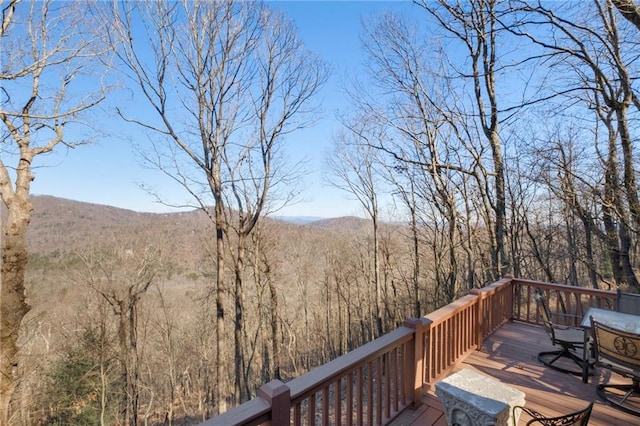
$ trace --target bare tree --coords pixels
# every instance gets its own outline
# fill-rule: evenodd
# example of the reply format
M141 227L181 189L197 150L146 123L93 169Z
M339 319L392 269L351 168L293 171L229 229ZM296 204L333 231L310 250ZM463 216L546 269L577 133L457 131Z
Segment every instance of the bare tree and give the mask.
M434 2L418 0L418 3L433 17L446 32L458 40L465 49L471 67L470 71L459 71L458 77L472 79L474 108L471 117L475 117L491 152L494 197L490 198L495 217L493 225L495 229L495 244L492 248L492 261L496 279L509 271L510 265L506 250L507 230L507 218L503 150L500 135L500 118L499 99L497 93L497 77L500 66L498 37L500 30L496 17L498 0L480 0L461 3L444 0Z
M367 28L365 47L370 59L370 73L375 76L377 92L381 99L376 100L369 90L354 97L356 107L375 118L386 127L387 137L369 142L388 156L390 166L408 174L416 174L421 177L413 181L420 184L415 187L418 198L424 202L425 223L445 229L446 238L436 241L435 233L429 243L437 244L445 243L434 252L443 262L444 269L435 269L435 277L442 280L438 285L448 299L456 294L459 281L459 256L457 249L460 243L460 186L465 184L465 176L475 173L463 158L470 145L466 136L457 131L458 116L444 107L450 87L436 78L436 72L430 67L427 47L414 26L398 16L386 14ZM467 156L475 160L480 155L474 152Z
M607 238L616 281L638 289L640 285L634 271L632 248L637 237L633 230L640 228L640 202L638 195L636 152L631 122L633 113L640 111L637 83L634 75L637 52L637 31L618 20L612 0L595 0L578 11L569 5L555 5L551 8L536 2L515 2L513 12L519 16L518 25L508 25L509 31L530 41L544 50L544 55L557 73L563 72L563 78L557 79L564 85L550 85L551 95L556 96L560 103L557 108L562 109L567 115L581 107L581 112L573 112L574 117L585 117L584 111L589 111L603 126L592 126L599 134L595 141L606 140L605 147L597 149L601 157L603 182L601 200L604 226L607 230Z
M36 157L54 150L75 147L84 141L69 139L67 130L80 120L83 114L103 100L105 94L96 59L105 53L98 35L103 25L95 20L85 3L57 4L51 1L29 2L10 1L2 4L2 54L0 116L3 125L0 166L0 195L7 212L2 224L2 264L0 288L0 424L8 424L11 398L19 379L18 338L22 321L29 309L25 293L24 273L28 258L25 239L33 208L30 197L31 184L35 177ZM77 88L82 88L82 95L78 95ZM87 90L90 81L94 89Z
M153 132L169 145L158 147L153 162L183 186L209 215L215 226L216 252L216 279L215 286L217 310L216 362L218 375L215 399L215 412L224 411L228 394L223 380L226 368L231 364L225 353L226 339L225 294L233 294L234 316L233 323L234 337L235 399L240 402L248 397L241 383L245 361L243 353L243 311L245 260L248 240L258 222L268 208L272 190L292 177L280 161L280 152L286 135L313 122L316 112L310 100L327 78L323 63L305 50L291 23L283 16L269 10L259 3L238 1L190 2L170 4L159 2L121 4L115 12L119 40L123 41L120 59L158 119L145 121L121 111L122 116ZM143 34L134 26L134 20L140 20L147 32ZM231 259L231 278L227 279L226 256ZM171 170L167 164L177 166Z
M117 319L117 327L118 343L120 351L121 377L124 399L121 413L123 425L138 425L138 413L140 390L139 314L143 298L156 279L156 275L159 269L159 253L154 247L132 247L117 247L115 253L93 252L79 255L86 269L86 273L80 278L109 305Z
M394 197L399 199L408 213L409 231L409 239L411 242L411 260L412 265L410 278L405 280L410 281L410 287L413 291L413 311L412 315L417 318L422 316L423 307L421 303L421 292L420 288L421 274L421 245L419 215L419 209L416 184L419 178L419 174L409 173L405 171L409 169L398 167L390 167L387 173L388 178L395 189Z
M561 243L559 234L552 245L562 247L560 251L569 254L569 264L563 264L562 270L569 271L567 282L577 286L586 275L592 287L599 288L595 255L594 250L596 238L605 239L605 235L597 224L599 200L594 195L602 183L598 174L598 165L593 162L593 142L579 137L579 130L568 128L555 128L548 134L543 135L540 142L531 146L530 161L531 176L527 177L525 173L521 174L523 180L529 179L540 184L550 192L556 202L560 203L566 230L566 243ZM546 279L559 281L561 277L555 277L552 272L552 259L546 259L541 256L540 247L541 242L532 237L530 245L534 250L533 257L545 271ZM524 226L533 234L527 217L523 217ZM586 266L586 274L578 274L579 265ZM553 252L558 262L565 257ZM581 232L578 232L577 223L581 225Z
M256 322L262 328L263 354L263 361L261 382L265 383L274 379L282 379L281 369L282 365L280 344L281 326L279 303L280 296L276 283L276 273L274 265L277 257L275 254L277 237L261 224L258 230L252 234L251 260L254 278L258 292L258 306L256 310L259 317ZM263 322L263 318L269 319Z
M353 195L358 201L372 222L372 229L373 245L371 252L373 263L373 285L375 296L375 303L372 315L375 319L377 336L381 336L384 332L383 321L387 314L383 311L383 296L382 281L380 275L380 213L379 198L383 183L379 174L380 158L381 152L375 148L385 137L383 128L370 120L362 119L356 119L344 123L344 132L336 137L333 149L325 159L332 174L327 177L330 184Z

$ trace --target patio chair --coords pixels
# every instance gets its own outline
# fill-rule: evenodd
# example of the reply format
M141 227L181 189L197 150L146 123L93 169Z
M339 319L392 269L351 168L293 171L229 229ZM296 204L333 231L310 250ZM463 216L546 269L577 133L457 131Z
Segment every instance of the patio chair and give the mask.
M517 426L516 420L520 416L516 416L516 410L521 410L533 418L527 422L526 426L534 425L551 426L587 426L589 421L594 402L591 402L585 409L565 415L553 417L548 417L537 411L527 407L517 406L513 407L513 412L514 426Z
M618 313L619 312L640 315L640 294L628 293L623 292L618 288L616 298L616 305Z
M555 370L578 376L582 375L583 357L585 330L582 328L556 324L553 320L552 314L549 310L542 292L536 290L534 297L538 306L542 321L542 325L549 336L553 345L562 348L554 351L546 351L538 353L537 358L541 363ZM571 360L578 368L574 369L566 368L556 363L563 358ZM572 315L560 314L556 313L555 316L566 316L575 317ZM576 354L576 350L581 351Z
M631 379L631 383L625 384L613 384L605 382L597 386L597 394L609 404L631 414L640 416L638 400L640 396L640 335L619 330L600 323L591 318L596 366L609 370Z

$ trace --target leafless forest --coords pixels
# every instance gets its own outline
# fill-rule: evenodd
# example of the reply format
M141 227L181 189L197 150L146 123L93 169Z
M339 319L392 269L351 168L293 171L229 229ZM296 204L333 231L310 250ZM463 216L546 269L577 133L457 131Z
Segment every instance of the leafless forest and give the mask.
M416 1L412 17L385 13L363 20L362 47L367 56L367 72L344 88L352 107L339 116L333 150L326 160L327 181L359 200L366 218L343 218L299 225L273 220L273 211L295 200L302 164L289 164L281 149L298 130L312 126L320 113L320 96L330 71L322 59L306 49L288 17L259 2L41 2L10 0L1 2L0 191L2 202L2 276L0 298L0 425L85 425L194 424L251 398L259 385L275 378L287 380L385 333L406 318L420 316L506 274L580 286L638 292L640 202L637 179L640 126L640 6L633 0L610 0L537 2L524 0ZM37 176L39 156L91 142L72 131L81 123L99 123L101 114L146 132L148 146L138 147L142 161L171 177L191 196L192 213L148 214L31 195L31 181ZM123 89L136 98L135 107L110 107L110 96Z

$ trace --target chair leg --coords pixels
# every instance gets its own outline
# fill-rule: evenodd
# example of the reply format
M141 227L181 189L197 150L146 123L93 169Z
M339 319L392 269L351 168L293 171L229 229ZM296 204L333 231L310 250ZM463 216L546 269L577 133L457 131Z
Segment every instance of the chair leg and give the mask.
M583 362L582 358L573 353L571 350L565 348L565 349L554 351L540 352L537 357L540 362L548 367L564 373L580 376L582 375L582 366ZM553 364L562 357L571 359L579 368L579 371L566 369ZM553 357L549 361L548 357Z
M602 384L597 386L597 394L608 404L628 413L633 415L640 416L640 410L634 409L624 404L631 395L640 397L640 385L638 381L634 380L633 384L621 384L617 385L609 384ZM625 392L622 397L606 391L610 389L614 389Z

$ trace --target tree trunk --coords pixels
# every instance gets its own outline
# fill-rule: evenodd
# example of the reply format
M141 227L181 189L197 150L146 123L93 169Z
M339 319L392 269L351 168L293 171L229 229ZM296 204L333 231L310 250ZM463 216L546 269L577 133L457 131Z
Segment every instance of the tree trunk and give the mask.
M138 384L140 372L139 369L139 360L137 348L137 300L129 300L130 305L128 311L128 331L127 360L129 364L129 370L127 388L128 409L130 420L128 424L132 426L136 426L138 417L139 393L139 388Z
M271 308L271 319L270 323L271 329L271 339L273 362L273 370L272 379L281 380L281 361L279 343L279 333L278 306L277 291L275 286L272 281L270 275L268 278L268 285L270 294Z
M596 265L594 260L593 245L593 230L594 226L591 220L585 217L581 217L584 229L585 237L586 261L588 268L589 280L591 284L592 288L597 289L599 288L597 276L596 272L597 270Z
M16 194L8 205L8 219L3 230L1 279L0 288L0 424L5 425L9 424L10 404L18 382L19 349L18 340L21 323L30 308L26 301L24 282L24 272L28 259L26 247L26 233L31 218L32 204L27 197Z
M382 301L382 292L380 276L379 243L379 232L377 212L377 208L374 206L371 210L372 223L373 227L373 252L374 270L375 298L376 296L375 304L377 313L376 314L376 337L379 337L383 335L383 315L385 315L382 309L383 302Z
M235 260L235 287L234 291L235 307L234 336L235 381L234 393L237 405L248 400L247 382L244 379L243 373L245 365L243 337L244 323L244 304L243 275L245 259L245 243L246 235L238 235L238 241L237 256Z
M565 206L564 213L564 217L566 234L567 248L569 259L569 264L568 268L569 272L568 283L573 286L578 286L577 259L578 259L575 234L573 217Z
M122 413L123 424L126 426L137 426L137 407L138 397L137 380L138 372L136 346L134 308L131 304L131 300L119 300L117 304L117 311L119 318L118 331L121 357L122 371L121 375L124 386L125 393L123 402Z
M226 381L225 339L224 284L224 256L225 252L224 237L224 223L223 205L221 199L220 189L214 191L216 196L215 215L216 239L216 332L215 340L216 350L215 360L216 367L216 380L214 386L213 404L215 408L214 413L218 415L226 411Z
M625 163L625 180L624 185L620 185L620 177L619 173L620 167L617 146L617 133L610 118L612 113L601 117L608 129L608 156L605 166L605 205L603 209L605 216L605 225L612 261L612 267L617 283L625 283L631 287L636 289L640 287L631 263L630 252L632 245L631 237L629 233L629 226L630 222L629 213L624 201L625 197L625 187L631 183L627 181L626 172L627 168ZM629 203L633 201L626 199Z
M628 119L627 115L628 103L624 102L616 110L617 129L620 136L620 141L623 157L624 170L623 175L625 192L634 226L640 229L640 201L638 197L638 188L635 176L636 176L634 155L633 140L629 130Z
M496 34L494 13L495 1L472 3L471 18L476 26L473 30L477 50L471 52L476 106L481 120L483 133L490 145L494 169L494 180L495 200L493 207L495 214L495 246L492 253L493 266L496 280L505 275L510 269L505 243L507 231L506 208L506 197L503 156L499 130L498 101L496 93Z

